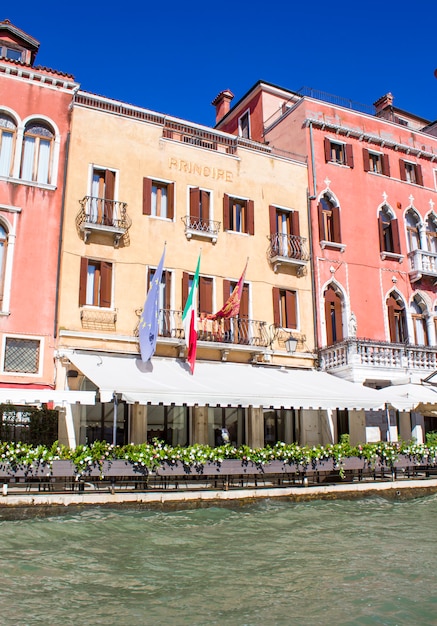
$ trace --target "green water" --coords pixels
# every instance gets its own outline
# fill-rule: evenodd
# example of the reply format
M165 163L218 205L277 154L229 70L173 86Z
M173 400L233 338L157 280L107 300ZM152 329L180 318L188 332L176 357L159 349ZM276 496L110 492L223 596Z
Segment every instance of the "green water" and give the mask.
M44 625L219 625L437 625L437 495L408 501L390 501L383 499L289 503L264 502L241 508L209 508L167 513L143 510L112 510L97 508L52 517L0 522L0 624L5 626Z

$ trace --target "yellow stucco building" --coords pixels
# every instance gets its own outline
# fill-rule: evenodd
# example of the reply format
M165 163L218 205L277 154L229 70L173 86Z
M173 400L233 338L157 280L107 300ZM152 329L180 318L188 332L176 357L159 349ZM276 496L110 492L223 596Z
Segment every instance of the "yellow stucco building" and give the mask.
M277 440L306 442L332 440L336 433L326 432L326 417L319 416L336 403L329 395L340 381L315 369L313 306L307 207L307 165L299 155L274 154L269 146L122 103L79 91L73 103L66 181L57 322L57 388L96 391L95 405L67 405L60 421L60 441L72 445L103 439L119 443L147 441L157 436L171 444L218 443L221 428L226 427L233 443L260 446ZM151 279L165 249L164 269L159 287L159 328L156 351L150 362L142 363L139 352L138 324ZM187 365L182 313L200 253L197 359L193 375ZM247 263L239 315L227 320L207 319L221 308L240 278Z

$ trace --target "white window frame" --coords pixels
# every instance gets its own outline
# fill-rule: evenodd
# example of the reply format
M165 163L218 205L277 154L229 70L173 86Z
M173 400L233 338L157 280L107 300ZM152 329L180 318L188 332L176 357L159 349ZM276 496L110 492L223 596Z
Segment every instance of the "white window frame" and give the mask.
M238 119L238 133L239 137L245 138L243 135L242 120L247 116L248 135L247 139L251 139L251 127L250 114L250 110L251 109L247 108Z
M330 159L330 161L328 162L338 165L342 166L346 166L346 142L341 141L336 139L329 138L331 151L331 156L332 158L332 147L333 145L337 145L342 147L342 159L341 161Z
M7 249L5 263L3 291L3 300L0 309L0 316L10 314L10 303L12 282L13 268L14 252L19 213L21 213L21 208L7 205L0 204L0 220L7 233Z
M168 216L164 216L158 215L152 213L147 217L160 220L169 221L175 221L175 217L176 213L175 208L176 184L173 180L167 180L159 177L149 176L152 182L152 192L153 190L153 182L160 184L169 186L170 185L174 185L173 210L173 218L169 218ZM151 200L151 212L153 207L152 198ZM168 204L167 206L167 213L168 211ZM168 201L168 195L167 197L167 203Z

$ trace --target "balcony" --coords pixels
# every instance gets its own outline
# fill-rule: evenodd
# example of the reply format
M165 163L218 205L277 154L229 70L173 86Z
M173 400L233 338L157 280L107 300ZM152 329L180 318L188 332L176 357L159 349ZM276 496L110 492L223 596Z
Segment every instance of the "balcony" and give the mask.
M419 378L423 377L437 370L437 347L418 346L375 341L364 339L352 338L318 350L321 369L343 378L357 382L362 382L366 380L381 381L396 381L407 375Z
M226 346L238 346L243 350L247 350L251 352L263 352L272 344L267 322L237 317L226 319L210 320L204 317L198 320L197 340L214 345L222 350L222 358L226 358L223 352L227 352ZM182 321L182 311L178 310L160 309L158 324L158 342L163 339L163 343L174 343L174 345L180 345L185 336ZM138 337L138 325L134 333ZM141 310L137 310L137 315L141 315Z
M296 266L298 276L303 275L310 257L306 239L296 235L291 235L279 233L275 233L270 236L270 244L268 254L270 260L276 273L281 265Z
M113 239L114 247L118 247L121 239L126 236L127 232L131 225L131 220L127 214L127 204L123 202L90 196L86 196L79 201L81 208L76 218L76 225L78 230L83 236L86 243L92 233L103 233L110 234Z
M181 217L185 227L185 235L188 240L194 236L200 238L205 238L210 240L214 245L217 241L218 234L220 227L220 221L206 220L197 217L187 216Z
M435 278L437 278L437 254L423 250L417 249L408 253L409 265L410 265L409 274L411 282L415 282L419 280L424 276Z

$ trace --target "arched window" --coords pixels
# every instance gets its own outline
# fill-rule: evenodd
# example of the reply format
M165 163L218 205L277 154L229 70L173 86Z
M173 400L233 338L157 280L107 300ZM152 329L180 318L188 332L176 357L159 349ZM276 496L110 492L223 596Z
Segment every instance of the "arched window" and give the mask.
M425 304L421 298L416 295L411 304L410 311L413 323L414 333L414 343L417 345L423 345L428 346L430 342L429 341L427 322L427 309Z
M390 339L391 343L404 343L408 338L406 321L405 308L403 303L398 294L392 292L387 299L386 303L388 316Z
M7 251L8 233L2 224L0 222L0 311L3 307L4 288L5 282L5 274Z
M16 132L16 124L10 116L0 112L0 176L9 176L12 174L13 160Z
M51 184L51 168L53 157L54 137L54 133L46 123L32 121L27 124L25 128L20 175L22 179L44 184Z
M420 237L419 230L420 220L417 214L413 210L409 210L406 215L406 222L407 238L408 248L409 252L420 249Z
M337 342L342 341L344 336L343 329L343 318L342 313L343 305L341 296L337 292L331 284L326 290L324 294L325 306L326 335L327 345L331 345Z
M335 205L329 195L325 194L320 200L319 205L319 232L320 240L335 243L341 243L340 216L340 211L339 207Z
M437 217L432 213L427 219L426 224L426 235L427 245L428 251L437 254Z
M380 251L396 254L400 254L400 244L398 224L397 219L393 218L388 207L384 206L380 211L379 216L379 227L380 247Z

